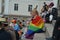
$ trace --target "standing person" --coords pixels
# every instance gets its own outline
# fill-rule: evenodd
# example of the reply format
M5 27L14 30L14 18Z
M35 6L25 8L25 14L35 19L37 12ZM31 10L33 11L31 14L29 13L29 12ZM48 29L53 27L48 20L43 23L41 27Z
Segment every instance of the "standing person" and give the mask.
M19 26L16 21L17 20L13 20L13 30L15 30L17 40L19 40L19 36L21 36L21 31Z
M52 39L55 40L60 40L60 17L57 18L57 19L54 27Z
M23 26L22 22L19 22L19 26L21 30L23 27Z
M9 25L12 30L14 28L13 25L14 27L13 23L12 21Z
M12 39L10 40L16 40L16 38L15 31L10 29L8 26L8 23L6 22L4 22L3 25L4 30L8 32L9 33L10 33Z
M0 22L0 40L15 40L14 38L12 39L12 37L10 33L6 31L9 31L5 29L8 29L6 28L8 25L8 24L4 24L4 22L7 23L6 22L5 18L1 18L4 19L3 23L1 19Z
M48 15L49 19L48 17L49 21L48 19L49 23L52 23L53 17L53 13L52 12L54 11L52 11L54 4L52 1L49 5L49 10L48 8L49 17Z
M6 31L4 30L6 29L2 28L2 23L0 21L0 40L12 40L10 33L9 33Z
M37 10L35 8L31 13L32 18L30 22L28 27L27 28L26 38L32 40L33 40L34 34L38 32L42 32L42 31L44 24L43 20L39 15Z
M55 7L53 7L52 10L53 20L56 20L58 16L58 9Z
M45 17L48 12L48 8L49 8L47 4L46 3L45 1L43 7L41 10L42 17L45 21Z
M16 20L13 20L13 27L14 25L13 29L19 33L20 31L19 25L18 25Z
M48 4L47 6L46 2L44 2L44 7L43 5L44 11L48 11Z
M22 22L19 23L20 27L20 28L22 31L21 39L23 40L25 35L25 28L27 27L23 27L24 25L23 26Z
M54 3L52 1L49 5L49 7L48 12L51 13L52 13L52 9L54 5Z
M25 20L22 20L23 27L26 27L26 23Z

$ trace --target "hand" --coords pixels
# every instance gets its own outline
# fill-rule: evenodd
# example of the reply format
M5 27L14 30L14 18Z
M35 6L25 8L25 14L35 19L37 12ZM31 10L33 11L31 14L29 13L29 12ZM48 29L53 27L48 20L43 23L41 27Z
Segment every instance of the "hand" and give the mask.
M22 30L18 31L19 36L23 35L22 34Z

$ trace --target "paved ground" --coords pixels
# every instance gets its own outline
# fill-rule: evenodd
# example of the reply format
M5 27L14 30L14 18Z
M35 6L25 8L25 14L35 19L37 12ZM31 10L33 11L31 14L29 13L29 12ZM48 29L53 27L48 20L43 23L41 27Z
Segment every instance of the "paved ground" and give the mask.
M50 40L52 39L48 39L46 38L51 38L54 26L51 24L45 24L46 29L46 33L36 33L34 39L35 40Z

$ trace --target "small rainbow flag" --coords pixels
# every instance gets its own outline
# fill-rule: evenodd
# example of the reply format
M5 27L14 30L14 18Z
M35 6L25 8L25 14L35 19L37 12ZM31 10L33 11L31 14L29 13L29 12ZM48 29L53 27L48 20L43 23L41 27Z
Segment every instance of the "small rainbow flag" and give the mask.
M28 25L28 30L26 34L29 35L26 37L28 37L37 32L43 29L44 25L44 21L43 20L40 16L36 16L36 18L35 19L31 19L33 20L31 21L29 27Z

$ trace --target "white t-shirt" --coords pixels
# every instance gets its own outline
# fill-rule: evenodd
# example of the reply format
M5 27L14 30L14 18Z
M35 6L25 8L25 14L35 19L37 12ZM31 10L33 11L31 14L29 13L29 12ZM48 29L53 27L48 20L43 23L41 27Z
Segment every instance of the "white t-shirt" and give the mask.
M49 21L52 21L53 19L53 15L50 15L49 17Z

